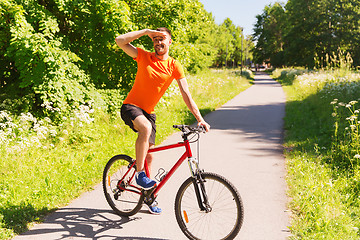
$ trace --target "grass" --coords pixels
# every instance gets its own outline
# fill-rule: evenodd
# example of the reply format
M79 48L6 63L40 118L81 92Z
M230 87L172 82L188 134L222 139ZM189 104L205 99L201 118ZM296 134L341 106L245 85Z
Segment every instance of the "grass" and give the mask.
M34 222L41 222L44 216L60 207L65 205L85 191L91 190L93 186L100 182L105 164L113 155L122 153L134 156L134 144L136 136L128 127L124 125L117 112L109 114L97 110L85 112L87 119L94 118L89 121L79 121L75 119L69 119L59 126L47 126L52 132L46 130L46 123L37 126L37 130L28 135L22 133L22 137L9 142L4 136L13 136L12 132L20 135L20 129L27 129L20 124L33 126L40 122L39 120L23 123L14 116L0 116L0 123L6 121L7 135L2 132L0 150L0 239L8 239L29 229ZM193 97L202 113L205 114L217 108L251 85L250 81L237 75L235 71L226 70L220 71L213 71L209 70L193 76L188 76L188 80ZM157 115L157 143L161 142L175 130L170 127L174 124L189 124L194 122L194 118L184 104L175 83L169 89L156 109Z
M285 138L285 149L288 173L287 180L289 188L288 194L291 200L290 205L292 212L291 230L293 235L292 239L329 239L333 240L360 239L360 200L359 195L360 191L359 142L358 133L359 129L358 110L360 106L357 102L359 97L360 87L360 75L345 69L311 72L291 69L274 72L274 76L281 82L287 95L285 126L286 131Z

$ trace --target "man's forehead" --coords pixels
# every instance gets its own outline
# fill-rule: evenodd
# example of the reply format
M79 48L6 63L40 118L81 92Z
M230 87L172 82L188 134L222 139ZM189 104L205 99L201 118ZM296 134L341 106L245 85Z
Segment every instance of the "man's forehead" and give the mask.
M162 36L156 36L152 38L155 40L162 40L166 37Z
M160 35L158 35L152 38L155 40L155 39L158 40L162 40L166 38L171 38L169 34L165 31L161 31L163 34L164 32L166 36Z

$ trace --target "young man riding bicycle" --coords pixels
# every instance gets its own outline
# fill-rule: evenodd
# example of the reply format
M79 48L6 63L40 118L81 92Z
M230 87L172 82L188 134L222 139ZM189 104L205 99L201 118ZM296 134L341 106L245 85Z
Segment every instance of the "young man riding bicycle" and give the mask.
M121 116L125 123L131 127L138 135L135 145L137 174L136 172L136 183L144 189L151 189L156 183L156 181L149 179L144 172L144 163L146 157L150 170L153 158L152 154L148 154L148 149L155 145L156 123L155 125L156 116L154 112L154 108L174 79L176 79L184 101L189 109L197 120L199 125L204 126L207 132L210 128L210 124L206 123L201 115L199 110L190 93L183 69L179 62L169 56L169 48L172 42L170 30L163 27L156 30L145 29L131 32L121 35L116 38L117 45L128 55L137 61L138 69L133 87L124 101L121 111ZM155 53L151 53L132 45L131 42L145 35L149 36L153 41ZM149 206L150 213L161 214L161 209L156 206Z

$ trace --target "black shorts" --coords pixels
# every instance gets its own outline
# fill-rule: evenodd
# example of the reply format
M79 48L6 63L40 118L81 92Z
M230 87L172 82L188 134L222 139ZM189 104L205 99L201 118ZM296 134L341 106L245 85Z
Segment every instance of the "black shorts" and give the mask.
M156 129L156 123L155 125L156 119L156 114L149 114L142 109L136 106L129 104L123 104L121 108L121 117L127 126L128 125L134 132L138 131L135 129L132 121L137 117L140 115L144 115L150 122L152 126L152 131L149 139L149 143L155 145Z

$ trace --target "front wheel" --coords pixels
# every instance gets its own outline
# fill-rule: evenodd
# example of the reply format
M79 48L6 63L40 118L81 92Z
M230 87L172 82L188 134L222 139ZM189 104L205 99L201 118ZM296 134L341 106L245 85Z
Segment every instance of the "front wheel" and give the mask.
M125 216L130 216L135 214L141 209L143 200L143 196L141 194L141 190L136 186L134 177L136 172L134 160L130 157L126 155L117 155L112 157L106 165L103 174L103 190L107 201L111 207L118 215Z
M210 173L201 173L201 178L196 179L192 177L188 178L180 187L176 196L175 203L175 215L180 228L189 239L196 239L217 240L221 239L226 240L234 239L240 230L242 225L244 212L241 198L236 188L226 179L218 174Z

